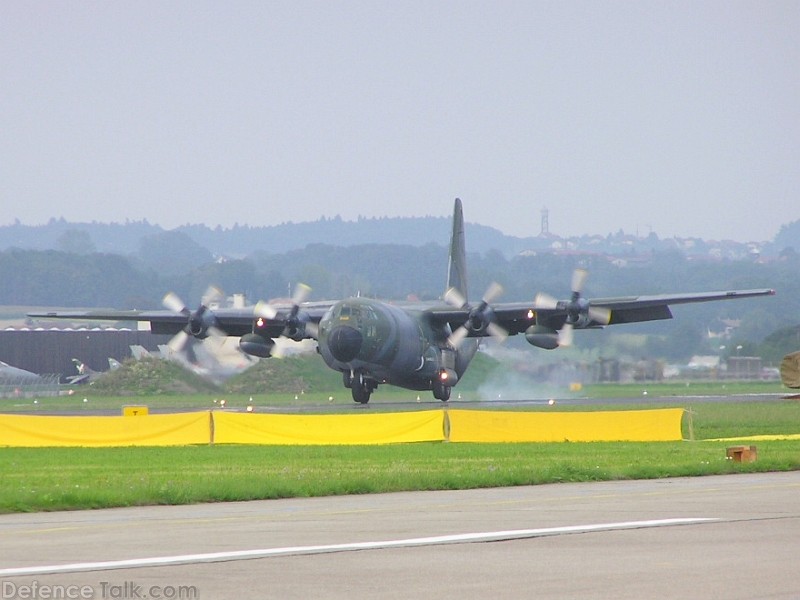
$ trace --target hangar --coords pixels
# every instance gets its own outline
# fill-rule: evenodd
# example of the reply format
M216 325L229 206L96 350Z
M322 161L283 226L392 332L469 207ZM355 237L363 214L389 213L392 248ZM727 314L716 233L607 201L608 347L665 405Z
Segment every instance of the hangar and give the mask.
M165 335L155 335L148 331L140 331L124 329L35 329L21 328L0 330L0 361L27 371L39 374L58 374L63 381L65 377L77 374L72 359L77 358L92 369L98 371L106 371L108 367L108 359L112 358L121 361L131 357L130 345L139 345L152 352L158 352L158 345L167 343L171 336Z

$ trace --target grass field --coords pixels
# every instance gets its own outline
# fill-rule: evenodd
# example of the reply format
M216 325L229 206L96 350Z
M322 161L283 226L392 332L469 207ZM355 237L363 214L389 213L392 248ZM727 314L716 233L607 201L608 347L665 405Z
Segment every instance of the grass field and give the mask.
M0 512L77 509L154 504L171 504L432 489L454 489L535 484L554 482L649 478L760 471L800 470L800 440L758 441L758 462L745 464L728 461L725 450L735 442L701 441L646 443L474 444L423 443L376 446L277 447L273 446L196 446L173 448L80 448L52 449L0 448ZM664 406L683 407L691 411L691 419L684 417L684 436L700 440L769 434L800 434L800 402L768 396L745 402L699 402L691 396L676 396L655 404L649 401L616 407L601 400L588 406L523 407L527 410L604 410ZM82 397L44 399L32 411L74 408L73 413L100 407L115 409L124 404L168 405L173 408L195 409L212 407L214 398L207 396L134 398L108 398L92 396L84 403ZM329 404L326 395L297 397L253 398L256 405ZM371 410L387 410L390 399L378 398ZM352 401L335 400L344 412L354 410ZM249 403L249 398L231 397L229 404ZM438 408L442 403L426 401L419 408ZM633 388L628 396L642 396L641 387ZM736 390L736 394L764 392L761 386L756 392ZM625 397L618 389L614 397Z
M725 458L725 442L545 444L456 444L429 443L368 447L273 447L214 446L171 448L48 449L3 449L0 498L0 512L11 512L95 508L155 504L176 504L401 491L406 490L460 489L564 482L671 477L759 471L795 470L800 468L800 441L759 442L757 463L739 464Z

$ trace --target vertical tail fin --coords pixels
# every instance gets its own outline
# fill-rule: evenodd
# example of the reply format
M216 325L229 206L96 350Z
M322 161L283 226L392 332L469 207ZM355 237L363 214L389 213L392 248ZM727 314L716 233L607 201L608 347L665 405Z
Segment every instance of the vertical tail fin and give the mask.
M458 290L466 301L468 297L466 263L465 232L461 199L457 198L455 200L453 219L453 227L451 237L449 255L447 289L454 288Z

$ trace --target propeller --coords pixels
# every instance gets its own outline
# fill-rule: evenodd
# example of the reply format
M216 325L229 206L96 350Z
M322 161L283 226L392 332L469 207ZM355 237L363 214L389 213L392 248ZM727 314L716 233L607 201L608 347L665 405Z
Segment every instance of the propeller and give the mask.
M168 310L185 316L187 321L186 326L168 342L168 347L174 352L179 352L184 349L190 337L204 339L210 336L217 337L226 337L225 333L216 326L216 319L213 313L207 306L219 300L225 296L220 289L214 286L209 286L203 295L199 306L193 313L174 292L169 292L164 296L162 303Z
M502 286L496 282L492 282L484 294L481 302L477 307L471 308L462 293L457 288L449 288L444 295L445 302L457 308L469 309L469 314L466 322L455 330L448 338L448 343L457 349L471 331L478 332L485 331L500 342L504 341L508 336L507 331L494 322L494 313L490 306L503 292Z
M308 320L308 316L300 311L300 306L310 294L311 287L300 282L295 288L291 300L291 307L283 319L285 325L281 337L299 341L305 338L306 334L316 339L318 335L318 325ZM261 301L254 306L254 317L275 320L279 318L279 308L269 303Z
M571 346L573 341L573 333L576 325L585 325L591 322L607 325L611 318L611 309L604 307L592 306L581 295L588 273L587 269L578 268L573 272L571 284L572 295L569 301L559 301L550 295L543 293L537 294L534 300L534 309L546 311L561 310L565 312L567 316L564 324L559 331L559 346Z

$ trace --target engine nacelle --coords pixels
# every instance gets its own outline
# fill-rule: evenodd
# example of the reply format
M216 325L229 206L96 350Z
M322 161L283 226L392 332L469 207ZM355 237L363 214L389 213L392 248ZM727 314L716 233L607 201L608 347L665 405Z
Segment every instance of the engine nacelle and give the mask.
M559 338L558 333L556 330L540 325L532 325L526 330L525 335L526 340L532 345L545 349L551 350L557 348L559 345Z
M205 305L201 305L197 310L189 315L187 326L184 330L196 339L204 339L208 337L210 328L217 326L217 321L213 311L209 310Z
M476 334L481 334L485 332L494 318L494 313L490 307L486 306L482 306L471 310L466 324L467 328L472 332Z
M239 346L241 350L248 354L262 358L269 358L273 349L275 344L273 340L254 333L248 333L240 338Z

